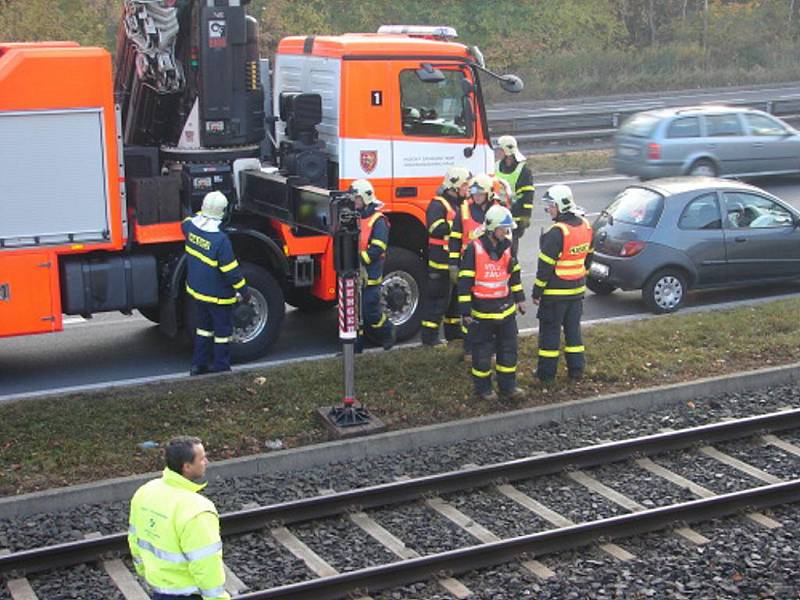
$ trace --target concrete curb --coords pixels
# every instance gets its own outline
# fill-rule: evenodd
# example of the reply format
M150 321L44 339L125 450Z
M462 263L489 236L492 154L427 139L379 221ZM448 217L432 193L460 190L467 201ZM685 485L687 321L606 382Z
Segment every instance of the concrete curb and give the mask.
M360 438L323 443L271 453L225 460L214 463L209 467L209 477L215 479L261 475L273 475L290 471L318 467L328 464L403 452L427 446L434 446L514 432L548 423L595 415L601 416L633 409L639 410L654 409L702 397L800 382L800 362L789 365L638 390L501 413L386 433ZM141 484L159 475L155 472L8 497L0 498L0 518L24 518L36 513L62 511L83 505L127 501Z

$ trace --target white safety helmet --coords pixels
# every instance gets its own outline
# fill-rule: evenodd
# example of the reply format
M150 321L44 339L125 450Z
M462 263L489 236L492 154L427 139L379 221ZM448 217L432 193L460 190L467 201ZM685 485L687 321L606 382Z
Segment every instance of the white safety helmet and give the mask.
M496 204L492 206L486 211L484 226L489 231L493 231L499 227L507 227L511 229L516 229L516 224L511 213L506 207Z
M360 196L365 205L368 205L376 200L374 189L371 183L366 179L359 179L352 182L350 188L350 192L356 196Z
M485 174L478 174L471 179L469 183L469 191L470 195L484 193L488 195L493 192L493 180L492 176Z
M227 197L221 191L213 191L206 194L203 200L201 210L201 215L207 218L219 220L223 219L228 203Z
M523 162L527 159L519 150L517 141L512 135L502 135L498 140L498 144L503 152L504 156L513 156L517 162Z
M460 166L453 166L448 169L442 184L444 189L458 190L462 185L470 180L471 174L467 168Z
M573 212L577 207L574 201L572 190L568 185L562 184L557 184L550 187L542 198L546 203L555 205L560 213Z

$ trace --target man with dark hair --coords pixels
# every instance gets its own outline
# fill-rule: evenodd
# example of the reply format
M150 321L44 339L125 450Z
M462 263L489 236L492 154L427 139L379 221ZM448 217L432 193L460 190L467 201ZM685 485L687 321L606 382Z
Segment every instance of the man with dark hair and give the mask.
M129 523L128 543L137 574L145 579L153 592L153 600L201 599L206 600L231 600L224 587L225 581L218 515L213 502L197 493L207 485L205 475L208 462L201 439L183 436L170 440L165 449L166 466L161 478L150 481L139 488L132 498Z

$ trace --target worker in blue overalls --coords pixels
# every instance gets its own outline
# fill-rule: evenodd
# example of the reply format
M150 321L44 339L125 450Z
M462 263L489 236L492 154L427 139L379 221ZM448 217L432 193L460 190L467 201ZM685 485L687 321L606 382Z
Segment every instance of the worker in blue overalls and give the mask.
M205 195L199 215L184 220L182 227L185 238L185 250L187 257L186 291L193 299L196 311L196 325L193 354L190 375L198 375L210 372L230 371L230 348L233 332L233 309L238 300L250 303L250 294L227 234L219 229L228 203L226 196L215 190Z

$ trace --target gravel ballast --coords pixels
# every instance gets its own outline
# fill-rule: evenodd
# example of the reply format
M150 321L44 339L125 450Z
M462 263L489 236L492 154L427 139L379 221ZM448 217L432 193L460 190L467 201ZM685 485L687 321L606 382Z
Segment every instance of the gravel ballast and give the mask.
M773 532L737 517L694 527L712 540L707 546L693 547L665 533L620 540L619 544L637 556L636 562L621 563L594 548L543 558L558 576L542 582L514 563L458 577L481 598L496 600L536 597L565 598L771 598L797 598L800 587L795 581L800 564L798 506L766 511L785 526ZM318 494L320 489L346 489L461 468L465 464L483 464L654 433L772 412L787 407L800 408L800 388L789 385L752 392L700 399L650 413L628 412L609 416L584 418L501 436L362 461L265 477L236 478L212 482L207 492L221 512L237 510L249 502L268 504ZM127 529L127 502L85 507L55 515L37 515L24 519L0 521L0 547L15 550L78 539L88 532L112 533ZM226 541L225 556L232 569L252 588L294 582L309 576L306 567L265 534L251 534ZM368 511L375 520L422 555L477 544L470 535L420 503ZM290 528L341 571L397 559L344 518ZM577 523L626 512L560 474L516 483L515 487ZM466 495L448 494L445 499L500 537L548 529L549 525L489 487ZM628 462L587 470L591 475L648 507L694 498L691 494ZM690 449L654 457L654 461L720 494L762 484L748 476ZM781 478L795 478L800 472L800 459L775 448L765 448L755 438L719 445L719 449ZM438 585L428 582L372 596L380 600L433 599L450 597ZM78 577L86 587L105 580L101 577ZM794 431L779 435L788 441L800 442L800 432ZM328 541L336 538L346 542L339 547ZM88 587L81 598L95 598ZM9 598L2 584L0 600Z

